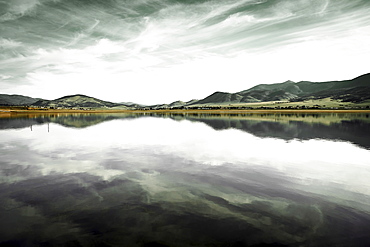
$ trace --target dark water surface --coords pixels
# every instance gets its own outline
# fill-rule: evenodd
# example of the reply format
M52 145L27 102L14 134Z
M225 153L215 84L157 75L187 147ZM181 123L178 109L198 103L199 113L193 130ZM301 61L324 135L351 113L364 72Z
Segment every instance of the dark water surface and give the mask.
M130 114L52 114L48 115L20 115L10 118L0 118L0 246L370 246L370 119L368 114L242 114L226 115L204 114Z

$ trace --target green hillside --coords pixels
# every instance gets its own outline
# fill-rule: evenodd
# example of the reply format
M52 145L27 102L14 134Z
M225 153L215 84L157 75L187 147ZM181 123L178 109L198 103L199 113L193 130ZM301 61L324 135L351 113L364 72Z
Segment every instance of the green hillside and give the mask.
M0 94L0 105L5 106L15 106L30 105L42 99L29 97L28 96L16 95Z
M279 101L287 101L294 102L308 100L317 100L325 98L330 98L346 102L360 103L370 99L370 74L366 74L351 80L322 82L313 82L305 81L297 82L287 81L282 83L270 84L261 84L248 89L236 93L216 92L196 102L192 103L192 105L213 104L226 104L249 103Z
M37 102L34 103L33 106L52 108L120 108L124 109L128 108L127 106L122 104L105 101L91 97L83 95L73 95L69 96L65 96L54 100L41 100Z

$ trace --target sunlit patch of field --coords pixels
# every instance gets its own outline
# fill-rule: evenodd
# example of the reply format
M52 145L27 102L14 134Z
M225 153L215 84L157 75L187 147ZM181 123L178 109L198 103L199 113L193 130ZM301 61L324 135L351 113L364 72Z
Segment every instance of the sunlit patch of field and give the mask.
M336 108L340 109L351 108L356 108L370 106L370 100L364 101L360 103L344 102L330 98L325 98L321 99L313 99L302 101L295 102L285 101L274 101L264 102L242 103L211 103L199 105L192 105L192 107L210 106L215 107L241 107L260 108L265 107L277 109L286 107L299 108L305 107L308 108L316 108L321 109Z
M128 109L106 108L92 108L88 110L76 109L59 109L37 108L19 106L9 107L0 107L0 117L8 117L11 115L27 114L31 113L38 114L44 114L83 113L151 113L170 114L174 113L189 114L203 113L222 114L235 114L254 113L258 114L263 113L273 113L275 114L272 118L276 120L282 118L287 120L287 116L277 115L275 113L282 113L286 114L297 113L354 113L358 112L365 113L370 113L370 100L364 101L360 103L344 102L330 98L322 98L324 99L307 100L298 102L280 101L245 103L217 103L187 106L186 109L173 108L159 109ZM317 116L313 116L307 115L305 121L309 120L313 121L317 121ZM294 119L294 115L289 117Z

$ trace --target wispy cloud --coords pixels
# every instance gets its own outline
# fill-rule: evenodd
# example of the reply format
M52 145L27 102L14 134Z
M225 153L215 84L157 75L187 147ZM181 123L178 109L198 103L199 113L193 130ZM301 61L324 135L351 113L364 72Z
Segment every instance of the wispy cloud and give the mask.
M17 19L17 18L25 15L30 13L35 10L35 8L41 3L37 0L12 0L10 1L3 1L0 3L2 8L0 19L0 20L4 21Z
M85 91L88 86L92 96L121 101L135 101L141 103L151 103L205 96L217 90L229 91L242 90L259 83L272 83L287 79L304 80L327 80L348 79L369 71L364 62L370 51L368 47L370 28L370 2L362 0L347 1L343 0L292 0L270 1L261 0L215 1L172 1L166 0L144 1L121 1L33 0L0 1L0 32L3 36L0 40L0 73L8 78L0 87L4 92L21 93L33 96L35 91L41 93L35 96L49 98L65 92L72 93L77 84ZM176 91L179 85L183 87L196 87L193 93L186 90L181 93ZM101 89L108 80L113 89L103 94ZM142 88L151 89L151 93L143 96ZM73 87L66 83L66 79L75 82ZM128 94L123 95L114 89L122 89ZM51 88L67 88L56 92ZM37 91L41 87L49 90ZM165 88L168 90L156 90L156 88Z
M68 44L68 46L72 46L78 43L82 39L87 37L91 35L94 29L100 22L99 20L95 20L95 22L89 27L85 30L79 32L75 34L75 36Z

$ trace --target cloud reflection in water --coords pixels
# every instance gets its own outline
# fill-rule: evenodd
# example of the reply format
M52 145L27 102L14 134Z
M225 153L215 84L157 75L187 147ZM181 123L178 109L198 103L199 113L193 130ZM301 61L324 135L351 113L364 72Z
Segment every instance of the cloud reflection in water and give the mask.
M3 218L1 239L23 245L27 243L75 244L88 245L93 242L110 246L124 243L134 247L160 243L166 246L177 246L213 244L217 246L243 244L248 246L277 243L285 245L316 245L346 243L349 247L370 241L365 233L369 231L370 213L369 209L370 201L370 152L351 143L318 139L306 140L287 140L272 138L261 138L237 129L216 131L202 122L176 121L169 119L147 117L127 120L114 120L80 129L67 128L52 123L48 133L45 125L34 126L33 129L2 130L1 155L1 193ZM342 234L350 232L354 239L342 238ZM30 231L36 223L39 227ZM6 230L6 225L13 226Z

